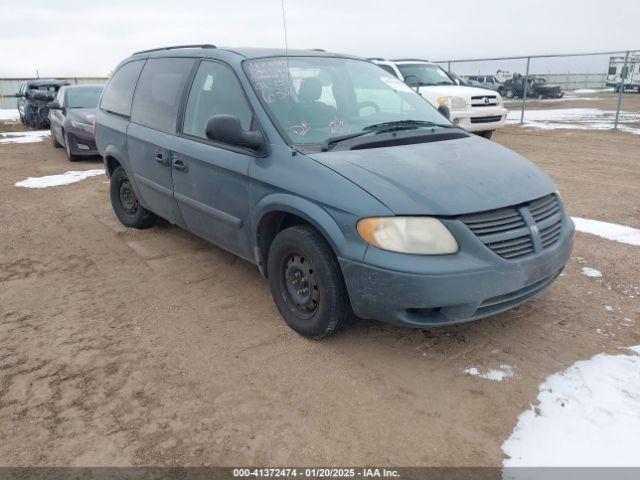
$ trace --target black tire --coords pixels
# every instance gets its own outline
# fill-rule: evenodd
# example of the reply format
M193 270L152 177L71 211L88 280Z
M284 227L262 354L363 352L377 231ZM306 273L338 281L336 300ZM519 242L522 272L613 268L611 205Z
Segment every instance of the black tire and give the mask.
M151 212L143 207L139 202L129 179L125 171L122 167L117 167L111 175L110 184L110 196L113 210L120 222L127 227L141 229L151 227L155 222L157 217Z
M54 148L62 148L62 146L58 141L56 137L52 128L50 130L52 142Z
M337 332L353 320L353 314L350 304L347 291L338 262L329 244L314 228L308 225L300 225L285 229L278 234L272 244L269 252L267 269L272 296L277 307L287 324L296 332L306 337L320 339Z
M65 145L64 144L66 155L67 157L70 162L74 162L79 160L82 158L79 156L71 153L69 139L67 133L63 131L63 134Z
M484 132L479 132L479 134L478 135L486 139L491 139L493 132L494 131L482 131Z
M508 87L504 89L504 97L511 99L515 98L515 92L512 88Z

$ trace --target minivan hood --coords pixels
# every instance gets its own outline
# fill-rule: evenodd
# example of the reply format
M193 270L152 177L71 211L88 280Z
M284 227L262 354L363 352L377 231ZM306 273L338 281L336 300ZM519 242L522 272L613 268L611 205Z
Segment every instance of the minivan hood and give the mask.
M554 192L557 188L547 175L524 157L496 143L474 136L465 138L418 144L357 150L337 151L308 154L308 156L349 179L375 197L396 214L450 216L489 210L522 203Z

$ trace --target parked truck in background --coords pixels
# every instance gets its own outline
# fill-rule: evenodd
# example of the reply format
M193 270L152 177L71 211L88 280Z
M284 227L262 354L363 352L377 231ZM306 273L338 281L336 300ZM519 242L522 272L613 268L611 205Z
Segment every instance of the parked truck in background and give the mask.
M607 77L605 84L609 87L613 87L614 91L618 92L622 81L624 78L624 90L635 90L640 94L640 51L635 52L631 52L627 61L627 66L625 67L625 55L616 55L610 57L609 66Z
M508 110L504 108L502 96L498 92L481 88L458 85L454 79L444 70L439 66L426 60L401 59L393 60L387 60L374 57L371 61L404 82L417 88L419 94L435 107L447 107L449 114L449 118L456 126L490 139L494 130L504 126Z

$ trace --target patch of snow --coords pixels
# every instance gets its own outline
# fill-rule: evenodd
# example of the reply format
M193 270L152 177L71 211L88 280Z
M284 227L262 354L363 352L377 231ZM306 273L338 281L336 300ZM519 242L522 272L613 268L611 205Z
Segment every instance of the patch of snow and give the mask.
M490 369L482 371L475 367L468 368L463 371L472 376L476 376L485 379L495 381L501 381L507 378L511 377L515 374L513 367L505 364L501 364L499 369Z
M611 130L614 124L615 116L615 110L604 110L592 108L567 108L563 109L526 109L524 118L526 127L542 129L567 129L590 130ZM619 130L640 135L640 128L628 126L624 123L635 123L640 122L640 113L621 111L619 117ZM519 123L521 113L519 109L509 110L507 117L507 123Z
M50 130L35 130L37 131L10 132L0 133L0 144L21 143L30 143L41 142L46 137L50 136Z
M602 277L602 273L598 270L590 267L583 267L581 271L582 274L588 277L595 278L597 278Z
M637 229L622 225L605 222L577 217L572 217L577 231L596 235L606 239L622 243L636 246L640 246L640 229Z
M503 452L509 457L502 462L505 467L632 467L640 467L640 456L637 449L640 441L640 349L639 345L627 348L632 354L617 355L599 354L588 360L576 362L565 371L551 375L539 386L538 405L522 413L511 435L502 445ZM509 471L517 475L518 471Z
M0 109L0 120L7 121L14 121L19 119L19 113L17 109Z
M614 310L613 307L612 307L608 305L604 305L605 310L610 312Z
M579 89L573 90L573 93L595 93L608 92L612 92L614 88L604 88L600 89Z
M54 175L39 177L30 177L25 180L16 183L15 186L29 188L44 188L65 185L77 182L93 176L101 175L105 173L104 169L90 169L92 170L78 171L68 171L63 174Z

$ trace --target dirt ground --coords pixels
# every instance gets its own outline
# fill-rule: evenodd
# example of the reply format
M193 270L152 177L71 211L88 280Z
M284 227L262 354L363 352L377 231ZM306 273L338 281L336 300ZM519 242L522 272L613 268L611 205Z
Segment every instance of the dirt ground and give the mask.
M24 178L101 167L96 159L72 164L46 139L43 143L0 144L0 465L296 465L493 466L502 464L501 444L510 436L518 415L535 403L539 384L549 375L601 352L617 353L620 347L640 344L640 249L578 233L574 252L565 272L546 293L516 310L462 326L413 331L364 320L325 342L308 341L289 330L275 309L267 284L255 267L167 223L142 232L120 226L110 208L106 177L94 177L71 185L42 189L17 188L13 185ZM510 126L495 134L494 140L520 152L546 170L556 180L571 215L620 223L640 228L640 136L620 133L561 130L543 131ZM496 368L504 364L514 367L515 376L498 383L466 374L464 368ZM585 265L602 271L603 278L588 278L579 272Z

